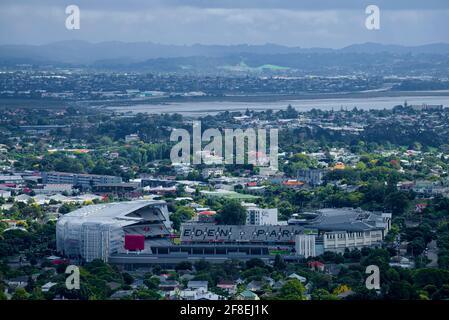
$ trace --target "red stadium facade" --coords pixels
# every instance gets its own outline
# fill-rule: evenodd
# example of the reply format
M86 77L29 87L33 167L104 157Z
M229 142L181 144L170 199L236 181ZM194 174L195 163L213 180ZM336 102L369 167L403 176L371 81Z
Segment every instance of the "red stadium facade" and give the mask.
M138 235L128 234L126 235L125 236L125 244L124 246L126 250L133 251L143 251L145 246L145 239L144 235Z

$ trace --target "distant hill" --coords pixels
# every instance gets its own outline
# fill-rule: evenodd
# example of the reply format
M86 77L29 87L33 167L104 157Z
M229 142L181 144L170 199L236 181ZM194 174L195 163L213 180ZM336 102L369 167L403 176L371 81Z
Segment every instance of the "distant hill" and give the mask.
M389 45L367 42L369 43L358 44L354 44L343 48L338 51L344 52L355 53L380 53L382 52L400 54L404 54L408 53L413 54L449 54L449 44L445 43L439 43L429 44L417 46L411 46Z
M388 45L373 43L354 44L340 49L289 47L275 44L253 45L204 45L198 44L186 46L157 44L150 42L136 42L132 43L122 42L109 42L91 43L83 41L64 41L41 45L0 45L0 63L5 64L32 63L39 64L52 63L82 65L89 65L101 62L100 64L133 64L153 59L158 59L196 57L204 57L217 58L244 55L260 55L264 56L321 53L366 53L419 54L427 53L442 54L449 54L449 44L440 43L409 47L396 45ZM261 65L271 63L262 60Z

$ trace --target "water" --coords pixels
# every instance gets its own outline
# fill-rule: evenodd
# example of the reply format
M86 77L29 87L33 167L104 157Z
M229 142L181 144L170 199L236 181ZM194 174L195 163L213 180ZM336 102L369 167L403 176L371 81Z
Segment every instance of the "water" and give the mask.
M402 105L406 99L409 105L415 104L420 105L424 103L431 105L442 105L449 108L449 96L401 96L399 97L382 97L360 98L342 98L320 99L288 100L280 101L258 102L215 101L204 101L196 102L192 101L184 102L177 102L165 104L140 104L129 106L110 106L108 109L125 112L127 111L135 113L179 113L184 115L199 116L210 114L215 114L222 111L244 111L247 109L260 111L270 109L274 110L285 109L289 104L299 111L307 111L312 109L331 110L339 110L342 108L352 109L355 107L366 110L373 109L390 109L397 105Z

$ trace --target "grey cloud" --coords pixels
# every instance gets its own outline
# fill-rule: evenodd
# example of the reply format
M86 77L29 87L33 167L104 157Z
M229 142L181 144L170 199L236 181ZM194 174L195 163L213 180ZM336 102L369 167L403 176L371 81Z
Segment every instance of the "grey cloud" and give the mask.
M26 43L37 44L63 40L79 39L95 42L119 40L131 42L140 41L149 41L168 44L226 44L247 43L251 44L274 43L294 46L311 47L340 47L354 43L371 41L411 45L434 42L449 42L447 31L449 27L449 1L352 1L332 1L328 0L316 1L284 1L260 0L254 1L230 0L226 1L182 0L132 0L126 1L104 0L56 1L42 0L37 6L36 1L20 1L3 0L0 4L0 43ZM364 28L365 6L372 3L381 7L381 31L369 31ZM81 11L81 30L71 31L66 30L64 24L66 16L64 10L67 4L79 4Z

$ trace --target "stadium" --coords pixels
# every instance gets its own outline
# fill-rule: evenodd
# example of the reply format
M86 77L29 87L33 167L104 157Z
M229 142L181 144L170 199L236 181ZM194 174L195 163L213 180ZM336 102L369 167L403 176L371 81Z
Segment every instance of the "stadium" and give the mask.
M145 249L145 241L169 239L171 225L165 201L138 201L111 203L86 206L65 215L57 221L56 232L57 251L71 258L80 258L86 261L90 261L94 259L101 259L107 262L112 254L131 250L141 251Z
M179 238L174 239L166 203L162 201L150 200L135 201L104 204L87 206L65 215L57 222L57 250L67 257L90 261L97 259L119 264L172 264L187 260L207 259L214 262L221 262L231 259L250 259L255 257L267 260L273 259L276 254L281 254L287 259L295 259L320 255L325 251L343 252L347 249L380 246L391 225L391 213L369 212L358 209L324 209L303 214L309 219L289 219L288 224L270 225L217 225L213 223L190 222L182 224Z

